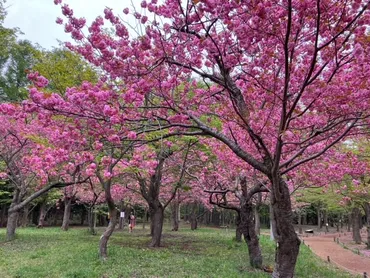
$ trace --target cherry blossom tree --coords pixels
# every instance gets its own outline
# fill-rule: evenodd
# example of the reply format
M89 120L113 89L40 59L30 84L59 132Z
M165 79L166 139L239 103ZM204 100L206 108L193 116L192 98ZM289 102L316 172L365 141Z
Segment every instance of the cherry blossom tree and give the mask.
M203 174L201 179L204 184L205 192L209 194L209 202L222 208L234 210L237 214L236 225L236 240L241 241L242 234L248 246L250 262L251 266L258 268L263 268L263 259L257 231L255 227L256 223L255 210L256 203L263 192L270 192L269 183L259 175L251 168L245 168L244 162L218 141L209 143L214 146L219 145L217 148L213 148L216 158L212 166L208 168L208 171Z
M84 205L86 207L87 211L89 231L92 235L96 235L96 217L95 208L96 206L105 202L103 191L103 189L100 185L99 181L95 178L91 177L87 183L81 186L77 187L76 198L77 202Z
M60 198L61 196L62 198L62 194L59 189L50 191L42 196L39 197L38 204L40 208L38 223L37 228L43 228L45 224L45 219L49 211L54 207L58 207L58 202Z
M369 198L370 194L369 165L369 161L367 157L358 153L356 149L356 154L352 154L353 158L352 163L354 168L359 169L354 173L349 172L338 185L335 193L342 196L341 205L349 207L352 211L350 216L352 224L352 230L353 240L358 244L362 243L360 231L362 214L363 211L366 217L367 235L367 245L370 246L370 207ZM367 148L359 146L362 151Z
M108 211L110 218L109 224L100 241L100 258L107 259L107 243L114 230L117 220L117 213L115 201L113 197L113 189L115 185L115 181L122 173L127 166L127 160L134 144L131 140L136 139L136 133L130 129L137 127L134 123L132 128L129 123L126 125L126 111L120 108L120 96L115 90L105 87L100 83L95 85L85 82L79 87L68 88L64 97L54 93L47 93L34 89L31 93L32 104L40 109L49 113L55 117L64 117L69 123L69 128L68 132L80 136L76 140L84 142L85 146L84 154L90 163L86 168L85 174L99 184L103 188L105 201L108 206ZM45 94L50 96L45 98Z
M69 229L70 219L71 215L72 203L75 199L76 191L76 189L74 185L72 185L67 188L65 188L63 189L64 209L63 219L61 229L65 231L66 231Z
M367 28L369 21L368 0L359 0L354 2L329 0L305 1L222 1L187 1L169 0L159 3L154 0L141 2L142 11L125 9L122 16L107 7L104 12L104 18L112 24L116 32L112 35L106 33L102 27L104 23L103 17L99 17L89 26L89 35L84 35L82 30L86 23L86 19L75 17L72 9L66 4L62 4L62 11L66 18L65 28L79 44L66 44L69 48L83 55L87 60L103 69L110 80L118 79L125 80L121 87L128 101L145 96L148 114L161 122L161 129L169 129L169 134L188 133L211 136L221 141L249 165L264 175L271 183L271 204L276 222L277 238L278 243L273 277L293 277L300 242L294 230L289 189L284 176L298 167L323 155L340 141L361 131L363 126L369 124L368 90L370 58ZM143 32L138 36L131 36L125 19L130 13L138 20ZM63 19L57 19L58 24L63 24ZM55 4L61 4L62 0L55 0Z
M351 202L351 197L354 197L353 193L356 195L366 194L366 181L360 186L361 182L359 180L367 175L369 170L366 161L359 159L353 150L349 149L346 143L333 148L313 163L307 163L304 167L300 167L298 171L294 171L289 174L290 183L295 183L294 192L296 191L296 198L304 202L312 203L317 207L318 223L318 229L320 230L323 224L328 223L328 219L329 207L333 206L343 205L346 203L352 203L352 207L355 217L348 216L348 223L351 218L356 226L357 235L359 235L359 209L361 202ZM359 242L359 236L355 238ZM328 227L325 228L328 232Z
M149 208L149 213L151 221L151 230L152 240L150 244L151 247L159 247L161 242L162 230L164 218L164 211L171 202L176 197L177 191L185 185L189 186L189 169L194 167L194 163L196 160L197 151L193 149L197 142L190 139L174 144L170 142L161 142L161 143L136 149L130 163L133 172L131 175L134 181L128 188L135 192L140 194L145 200Z
M0 108L1 114L0 116L3 124L0 131L1 135L0 142L0 156L6 167L6 172L2 174L2 178L8 178L13 186L13 198L8 212L7 233L7 240L14 239L17 220L20 209L21 210L32 201L42 195L54 188L60 188L75 184L86 182L86 177L81 176L81 170L85 162L84 158L74 151L81 150L79 144L74 146L68 145L72 142L60 134L58 128L59 120L53 121L46 115L41 113L36 116L35 113L29 111L27 105L23 106L8 104L1 104ZM53 122L52 126L47 125L46 121L49 125Z

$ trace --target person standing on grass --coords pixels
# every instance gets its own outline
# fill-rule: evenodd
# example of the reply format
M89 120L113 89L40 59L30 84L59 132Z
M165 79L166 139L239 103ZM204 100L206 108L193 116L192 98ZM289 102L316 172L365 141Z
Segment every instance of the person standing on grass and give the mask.
M131 233L133 229L134 228L136 223L134 222L136 222L135 217L133 213L132 211L129 217L129 232Z

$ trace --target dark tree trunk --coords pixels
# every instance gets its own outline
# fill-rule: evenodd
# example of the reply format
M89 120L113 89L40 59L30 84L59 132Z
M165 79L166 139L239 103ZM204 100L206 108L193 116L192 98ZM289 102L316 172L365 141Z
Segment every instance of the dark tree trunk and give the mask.
M347 232L350 232L351 231L352 221L352 217L351 213L348 213L347 220Z
M198 226L197 213L196 211L197 205L198 204L194 203L192 205L190 218L191 230L196 230ZM221 214L218 216L221 217Z
M184 220L185 222L189 221L189 204L186 204L185 207L185 211ZM211 216L212 218L212 213ZM211 221L212 223L212 220Z
M28 218L29 212L29 206L28 204L24 206L22 213L21 221L20 226L23 227L27 227L29 222Z
M19 214L19 210L11 210L20 203L20 193L19 189L16 188L13 195L12 202L9 208L8 214L7 225L7 233L6 240L9 241L13 240L15 237L15 233L17 226L18 218Z
M150 244L148 245L151 247L160 247L161 242L162 232L164 217L164 209L162 205L158 202L159 203L150 205L151 222L152 234L152 239Z
M154 232L154 227L153 223L154 223L152 220L152 216L150 216L150 234L153 238Z
M299 251L300 241L294 229L292 215L291 201L288 187L285 182L281 177L277 176L272 179L272 193L271 195L273 212L276 221L277 239L277 244L274 270L272 276L274 278L290 278L294 277L294 269Z
M367 240L366 245L367 243L367 249L370 249L370 204L369 202L365 202L364 205L365 212L366 216L366 220L367 236Z
M236 240L237 242L241 242L242 240L242 234L241 219L240 212L237 212L236 221L235 220L236 224Z
M306 225L307 225L307 212L304 212L303 217L303 223L301 224Z
M62 230L67 231L69 228L70 220L71 210L72 198L68 197L65 197L64 204L65 204L63 220L61 228Z
M6 206L5 204L1 206L0 217L0 227L4 227L5 226L6 216Z
M253 217L254 216L252 204L251 199L242 205L240 210L241 224L241 230L248 247L249 257L250 263L252 267L258 268L262 268L262 264L263 260L260 246L258 237L255 229Z
M142 195L147 202L149 206L149 212L151 220L151 233L152 239L149 247L159 247L161 242L162 231L164 218L164 210L171 200L171 199L164 205L160 202L159 198L162 176L162 172L165 159L169 157L173 153L169 151L162 151L158 155L158 163L155 169L155 172L150 178L149 184L145 179L140 178L138 179ZM173 194L172 198L175 196Z
M197 221L198 223L196 216L197 215L192 215L190 216L191 230L196 230L198 228L198 224Z
M59 209L57 208L56 207L55 212L53 219L53 224L52 222L53 226L57 226L58 225L58 221Z
M35 210L33 210L31 216L31 222L32 224L37 226L39 218L39 211Z
M352 221L353 239L356 244L361 244L360 223L360 219L361 215L360 213L360 209L356 207L355 206L352 210Z
M80 225L83 226L85 221L86 215L86 209L85 211L84 206L81 213L81 220Z
M179 202L176 200L174 200L171 205L171 215L172 227L172 231L178 231L179 227Z
M239 197L240 203L240 211L239 209L240 217L240 228L248 247L250 266L261 269L263 261L259 239L256 232L255 226L254 215L254 211L252 203L253 191L257 189L254 186L250 193L247 185L247 181L245 177L241 177L240 184L242 192L241 196Z
M208 210L207 210L204 216L204 223L205 225L209 225L210 223L210 213L212 213Z
M44 222L46 214L47 214L46 203L47 202L43 201L40 206L40 212L39 216L38 225L37 227L39 228L43 228L45 223Z
M260 218L258 210L258 206L254 206L253 209L255 226L255 230L257 235L260 235L260 226L261 226L260 222Z
M106 215L98 214L98 225L100 226L104 226L102 227L108 226L109 223L107 223L107 217Z
M96 235L96 213L94 211L94 206L88 208L88 217L89 233L92 235Z
M329 232L329 231L328 227L329 229L328 220L328 214L326 210L324 210L323 214L324 212L324 219L325 231L328 232Z
M317 222L318 228L319 232L320 231L322 226L321 215L321 209L319 208L317 208L317 218L318 224Z

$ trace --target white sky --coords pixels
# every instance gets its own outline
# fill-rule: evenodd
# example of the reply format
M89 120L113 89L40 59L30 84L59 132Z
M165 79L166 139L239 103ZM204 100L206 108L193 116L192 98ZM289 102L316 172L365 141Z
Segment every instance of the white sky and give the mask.
M64 27L55 23L56 18L59 16L65 21L65 19L61 12L61 7L54 5L54 0L7 0L6 4L8 13L4 23L5 27L19 27L24 34L23 36L19 36L20 39L27 39L34 43L38 43L41 47L48 49L59 46L57 40L66 41L71 41L70 34L64 33ZM131 0L64 0L63 3L67 3L74 11L74 15L86 18L88 25L99 15L103 15L103 11L105 7L109 7L113 9L115 13L119 13L122 17L123 13L122 10L126 7L131 7ZM140 5L141 0L132 0L133 3Z

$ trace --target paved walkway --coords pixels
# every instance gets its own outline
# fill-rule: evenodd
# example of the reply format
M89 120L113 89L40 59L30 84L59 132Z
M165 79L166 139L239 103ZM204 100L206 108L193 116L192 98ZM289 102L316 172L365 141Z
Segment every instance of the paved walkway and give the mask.
M303 238L305 245L309 245L309 246L313 252L326 261L328 256L330 257L330 261L339 267L353 274L362 274L366 272L370 278L370 258L363 257L359 255L355 254L351 251L342 247L333 241L334 235L332 234L330 235L324 235L308 237Z

